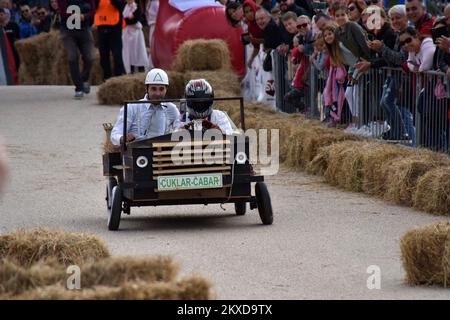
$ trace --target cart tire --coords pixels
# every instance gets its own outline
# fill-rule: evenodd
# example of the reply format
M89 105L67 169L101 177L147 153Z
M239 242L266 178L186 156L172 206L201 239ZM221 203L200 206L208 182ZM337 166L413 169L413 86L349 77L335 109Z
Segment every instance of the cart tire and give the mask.
M273 222L273 214L271 202L270 195L266 186L264 182L258 182L255 186L255 191L257 204L259 213L261 220L264 225L271 225Z
M108 229L112 231L114 231L118 230L120 222L122 209L122 191L120 187L119 186L115 186L112 191L112 195L111 204L110 214L108 218Z
M235 205L235 209L236 215L241 216L246 214L246 202L236 202Z
M108 212L111 208L112 192L112 191L115 186L117 186L117 182L116 178L112 177L109 177L108 180L106 188L106 199Z

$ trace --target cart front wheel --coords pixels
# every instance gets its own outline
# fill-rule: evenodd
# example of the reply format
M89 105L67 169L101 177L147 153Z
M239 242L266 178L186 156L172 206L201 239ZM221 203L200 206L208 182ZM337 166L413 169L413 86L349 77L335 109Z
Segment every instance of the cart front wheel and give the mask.
M120 222L122 209L122 191L120 187L119 186L115 186L112 190L111 207L110 214L108 218L108 229L112 231L118 230Z
M264 182L258 182L255 186L255 191L258 209L261 220L264 225L271 225L273 222L273 214L271 202L270 195L266 186Z
M108 212L111 208L112 198L112 191L115 186L117 186L117 182L116 178L112 177L109 177L108 180L106 188L106 200Z
M241 216L246 214L246 202L242 201L243 202L236 202L235 205L235 209L236 215Z

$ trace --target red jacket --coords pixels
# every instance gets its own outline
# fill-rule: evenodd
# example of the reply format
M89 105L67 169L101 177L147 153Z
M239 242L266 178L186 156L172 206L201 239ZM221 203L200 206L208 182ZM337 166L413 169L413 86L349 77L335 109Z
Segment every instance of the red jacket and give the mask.
M436 19L437 18L433 16L428 13L425 13L419 20L415 25L415 28L420 36L431 36L431 30Z

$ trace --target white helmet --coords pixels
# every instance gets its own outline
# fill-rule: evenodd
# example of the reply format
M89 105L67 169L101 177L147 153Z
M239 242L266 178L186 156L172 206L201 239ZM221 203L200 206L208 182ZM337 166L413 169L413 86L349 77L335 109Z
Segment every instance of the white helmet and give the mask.
M146 76L145 83L147 85L169 85L169 79L167 73L163 70L158 68L154 68L148 72Z

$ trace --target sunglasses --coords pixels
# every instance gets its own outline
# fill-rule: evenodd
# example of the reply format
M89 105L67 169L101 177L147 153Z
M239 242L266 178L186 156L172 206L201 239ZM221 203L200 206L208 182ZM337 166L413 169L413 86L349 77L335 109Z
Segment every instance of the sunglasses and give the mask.
M297 25L297 29L299 29L306 28L308 25L308 23L305 23Z
M357 8L354 6L349 6L348 9L351 13L353 11Z
M400 45L403 46L406 44L410 44L413 40L413 38L411 37L408 38L403 41L400 41Z

